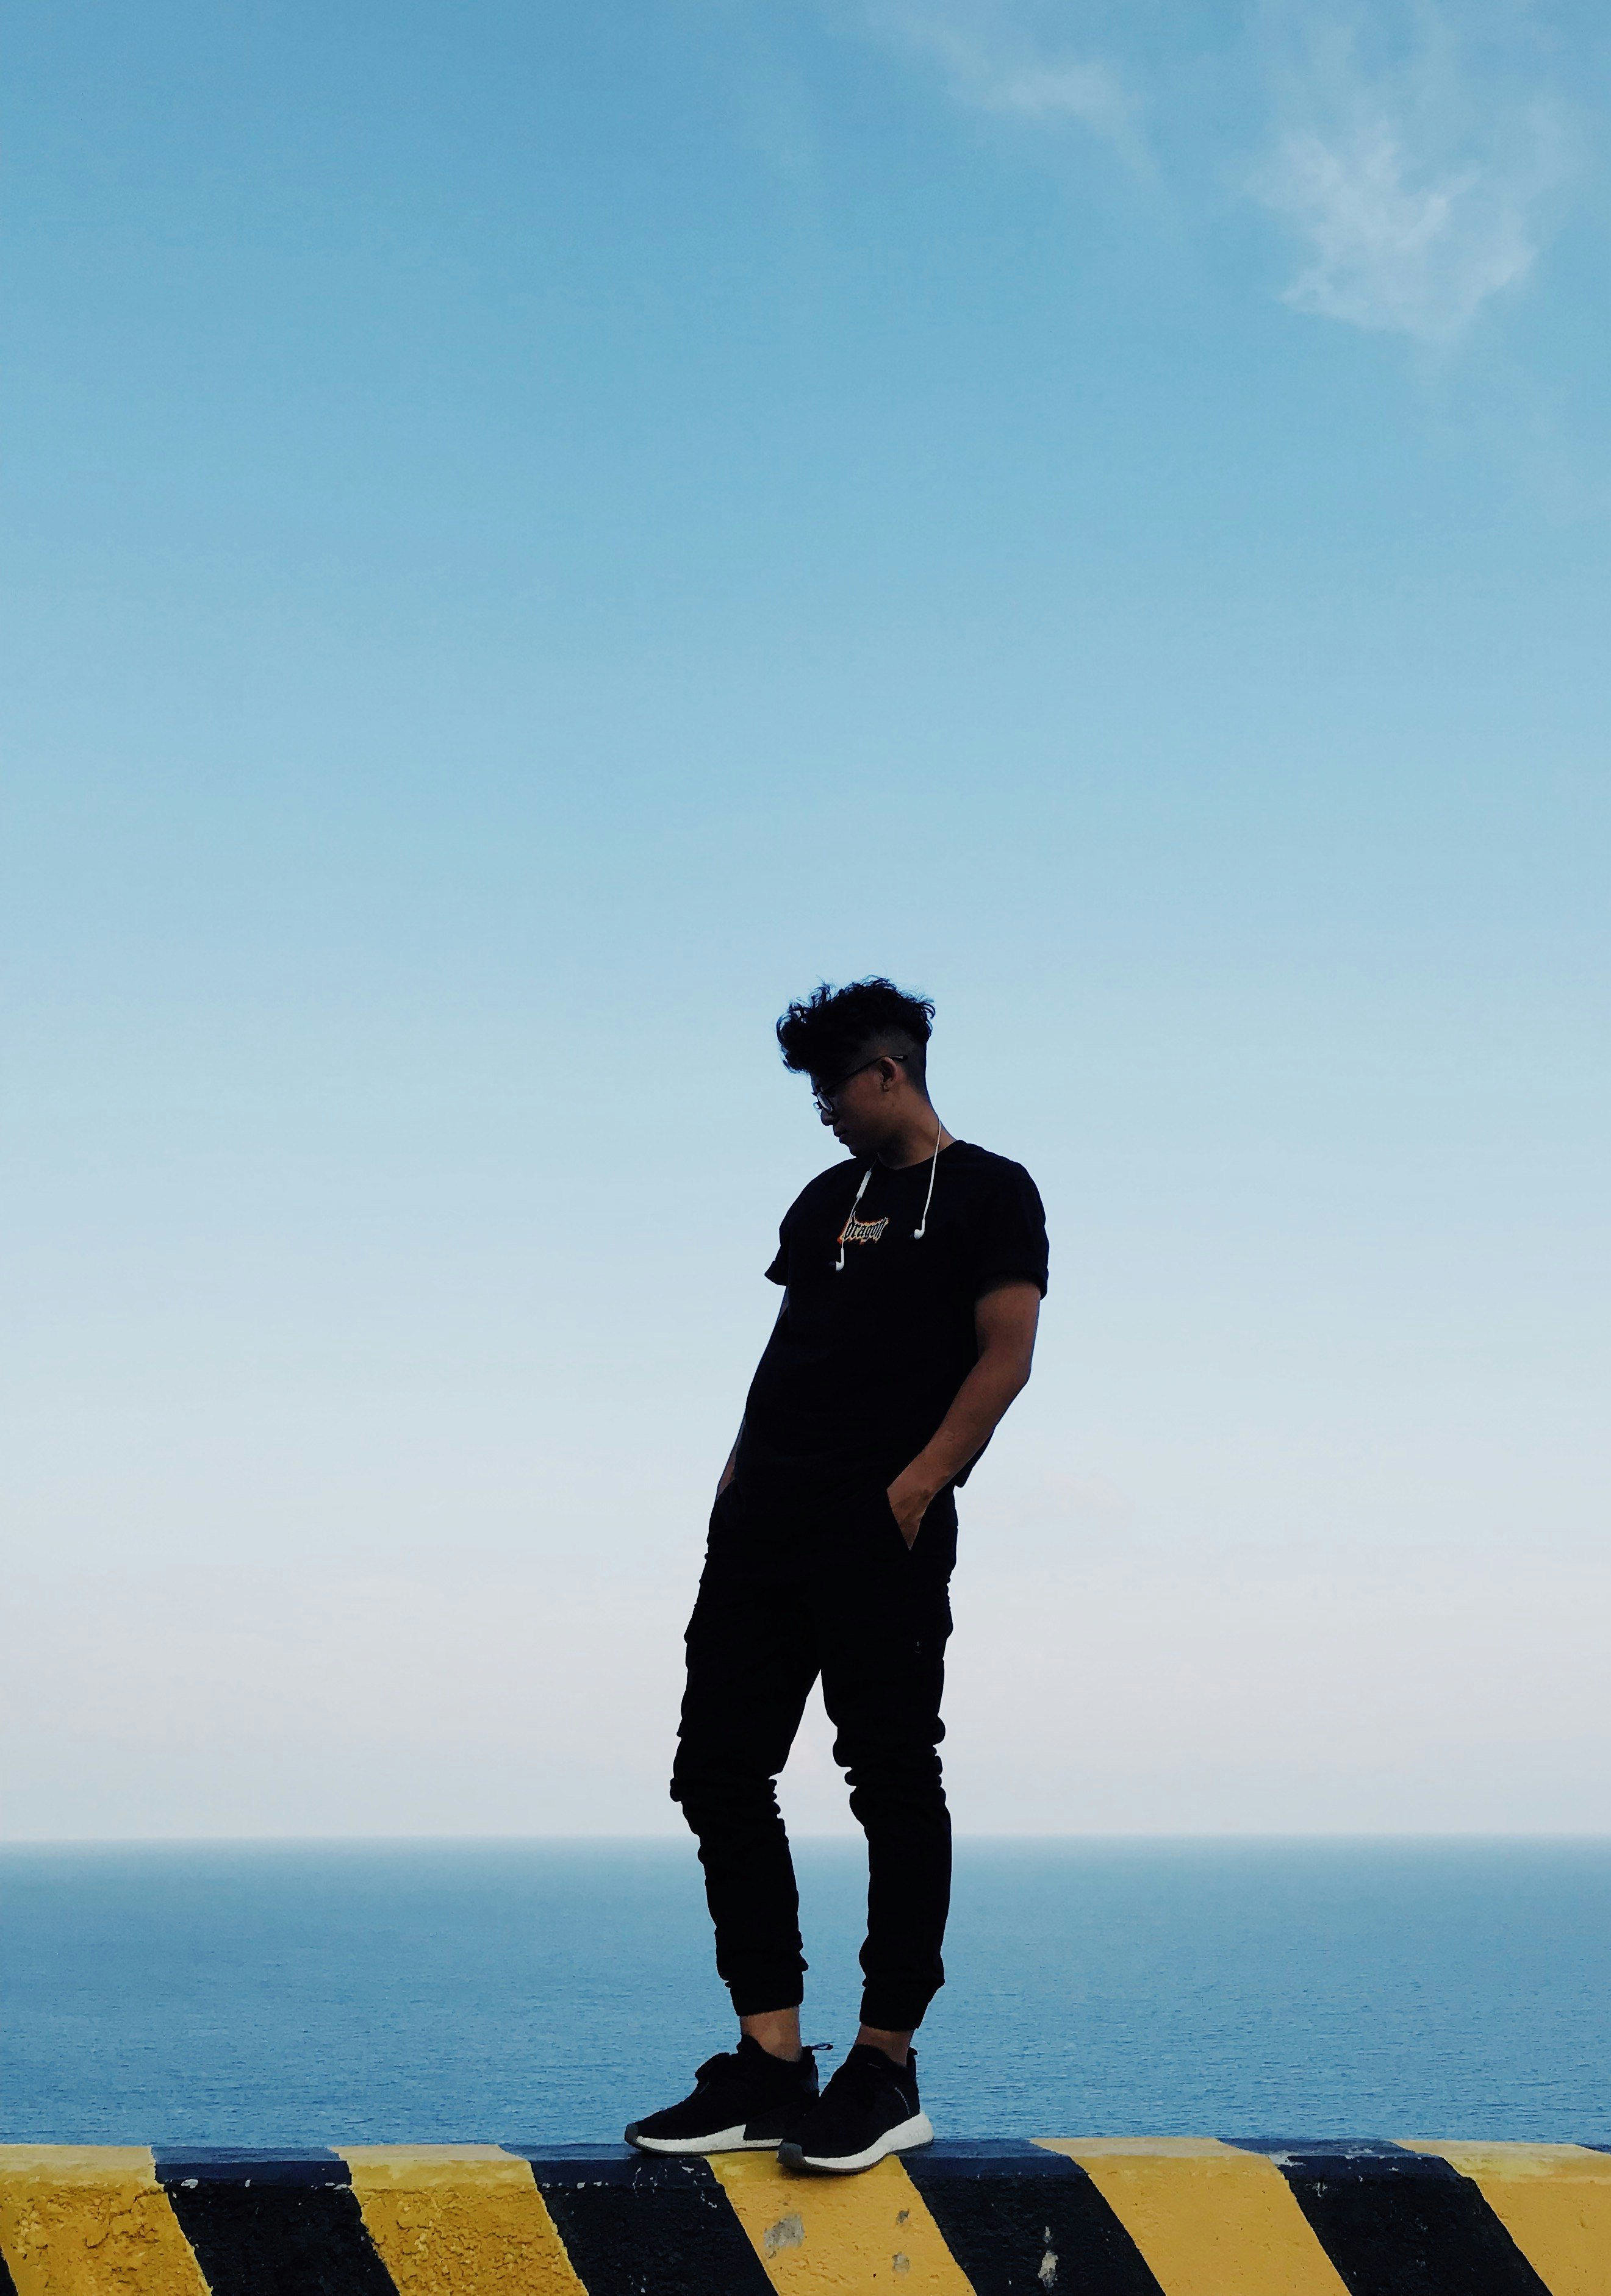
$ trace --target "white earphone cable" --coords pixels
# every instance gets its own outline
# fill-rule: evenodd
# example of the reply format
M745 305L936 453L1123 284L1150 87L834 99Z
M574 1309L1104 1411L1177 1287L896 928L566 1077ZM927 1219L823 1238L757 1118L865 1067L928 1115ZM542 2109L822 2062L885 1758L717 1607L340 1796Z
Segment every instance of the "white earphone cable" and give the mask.
M844 1224L837 1237L838 1255L834 1264L836 1272L842 1272L845 1265L846 1242L859 1206L872 1176L874 1167L870 1165L863 1175ZM937 1127L935 1148L931 1161L930 1175L922 1213L918 1226L912 1231L913 1240L921 1240L925 1234L928 1213L933 1199L938 1159L943 1136L943 1126Z
M873 1167L870 1165L863 1176L843 1226L838 1237L838 1257L835 1263L835 1272L842 1272L845 1263L846 1239L862 1196L871 1177Z
M928 1212L933 1196L938 1156L943 1134L943 1125L937 1126L936 1144L931 1164L931 1172L924 1207L919 1224L913 1233L914 1240L921 1240L925 1234Z

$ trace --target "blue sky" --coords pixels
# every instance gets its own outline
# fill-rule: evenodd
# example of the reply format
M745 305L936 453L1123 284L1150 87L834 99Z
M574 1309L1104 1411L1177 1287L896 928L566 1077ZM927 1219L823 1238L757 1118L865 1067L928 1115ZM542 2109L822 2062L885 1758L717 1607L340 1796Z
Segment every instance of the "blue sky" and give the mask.
M952 1692L955 1802L973 1831L1607 1828L1607 930L1611 422L1607 397L1608 37L1587 6L1130 7L665 0L596 9L21 6L9 83L6 942L15 1725L30 1749L3 1817L12 1834L639 1831L672 1825L662 1782L704 1507L774 1303L759 1275L788 1197L827 1158L769 1036L780 1004L816 980L884 970L936 997L935 1097L952 1128L1027 1161L1048 1200L1055 1263L1038 1378L968 1496ZM801 1824L839 1823L836 1784L814 1725L786 1786Z

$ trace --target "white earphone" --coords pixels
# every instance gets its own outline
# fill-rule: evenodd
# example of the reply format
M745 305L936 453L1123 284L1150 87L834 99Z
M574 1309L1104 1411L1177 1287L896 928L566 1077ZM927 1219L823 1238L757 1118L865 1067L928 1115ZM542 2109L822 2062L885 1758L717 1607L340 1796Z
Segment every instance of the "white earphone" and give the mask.
M859 1203L872 1176L873 1168L870 1164L863 1176L838 1239L838 1256L835 1262L835 1272L842 1272L845 1265L846 1242ZM912 1233L913 1241L922 1240L925 1234L928 1211L932 1203L938 1159L944 1130L941 1127L937 1129L936 1144L931 1162L930 1177L920 1221Z
M933 1195L938 1158L943 1129L942 1126L937 1127L936 1144L931 1164L931 1173L923 1211L918 1226L913 1232L913 1240L921 1240L925 1233L927 1215Z

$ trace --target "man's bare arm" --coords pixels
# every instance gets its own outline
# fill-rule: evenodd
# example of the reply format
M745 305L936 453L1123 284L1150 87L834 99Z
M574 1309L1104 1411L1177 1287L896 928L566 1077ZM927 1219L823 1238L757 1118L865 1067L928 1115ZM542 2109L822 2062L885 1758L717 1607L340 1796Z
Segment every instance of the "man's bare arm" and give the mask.
M888 1500L909 1546L916 1538L924 1513L936 1494L977 1454L1030 1378L1040 1300L1038 1285L1027 1281L1007 1283L983 1295L975 1305L975 1328L980 1353L933 1437L889 1488Z

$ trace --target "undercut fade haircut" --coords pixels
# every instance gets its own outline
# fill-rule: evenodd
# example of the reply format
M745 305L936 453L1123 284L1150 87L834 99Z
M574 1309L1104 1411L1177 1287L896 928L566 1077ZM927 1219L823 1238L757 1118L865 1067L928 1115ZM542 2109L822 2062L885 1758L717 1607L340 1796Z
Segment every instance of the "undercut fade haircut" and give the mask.
M903 992L886 978L875 976L838 988L823 981L809 998L791 1004L776 1025L785 1066L830 1087L860 1064L884 1052L900 1060L914 1085L925 1090L926 1050L935 1011L933 1001Z

